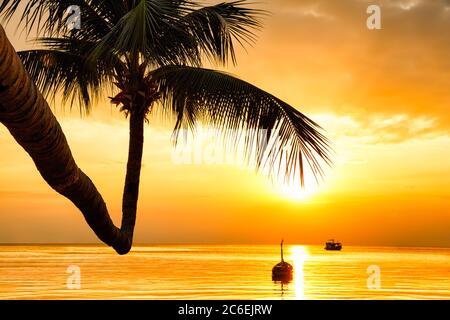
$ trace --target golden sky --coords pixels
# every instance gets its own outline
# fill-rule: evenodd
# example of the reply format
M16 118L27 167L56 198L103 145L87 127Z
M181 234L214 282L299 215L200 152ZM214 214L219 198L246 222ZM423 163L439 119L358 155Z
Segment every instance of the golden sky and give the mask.
M239 50L237 67L229 66L226 70L283 99L320 123L333 143L335 164L328 169L323 182L305 195L296 195L288 188L274 184L241 163L229 164L182 164L173 162L170 125L153 118L147 127L135 241L139 243L172 243L197 242L234 243L277 243L282 236L290 243L321 243L330 238L338 238L346 244L371 245L450 246L450 0L393 0L375 1L353 0L267 0L259 6L271 12L256 44L246 50ZM12 138L4 127L0 125L0 242L95 242L96 238L78 211L69 201L52 191L39 175L31 160ZM128 141L127 121L105 99L96 105L90 116L80 117L78 111L55 106L55 112L63 128L78 164L92 179L104 197L116 223L120 222L120 209ZM367 5L375 3L382 7L382 30L367 30ZM10 24L6 32L17 49L27 48L24 37Z

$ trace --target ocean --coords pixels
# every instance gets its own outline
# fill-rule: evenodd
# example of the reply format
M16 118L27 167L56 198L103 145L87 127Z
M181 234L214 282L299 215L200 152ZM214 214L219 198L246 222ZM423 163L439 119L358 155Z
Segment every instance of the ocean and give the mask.
M119 256L110 248L104 246L84 245L1 245L0 250L0 299L236 299L395 299L450 299L450 249L438 248L354 247L346 246L339 252L324 251L323 246L305 246L297 245L285 246L285 260L295 266L293 280L288 283L273 282L271 278L271 269L280 259L279 246L253 245L137 245L127 256Z

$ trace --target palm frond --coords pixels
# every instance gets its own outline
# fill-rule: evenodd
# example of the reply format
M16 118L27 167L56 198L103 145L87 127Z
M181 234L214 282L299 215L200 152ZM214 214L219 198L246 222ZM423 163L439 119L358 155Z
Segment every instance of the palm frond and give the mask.
M97 39L103 37L111 28L114 22L110 17L110 13L105 8L105 2L111 1L91 0L29 0L25 1L21 0L4 0L0 6L0 15L5 22L9 22L16 12L19 16L17 27L21 25L25 28L28 35L34 27L40 36L53 36L67 34L66 22L68 17L67 10L70 6L74 5L79 6L82 13L83 32L85 36L95 36ZM22 4L24 8L22 12L18 13L18 9Z
M54 98L58 92L62 93L63 103L70 102L71 107L76 102L81 107L88 111L92 103L105 88L112 85L114 79L108 66L102 64L102 60L99 60L96 64L88 63L84 53L94 44L70 38L43 38L38 41L43 44L46 49L21 51L19 55L25 67L44 96ZM115 65L116 74L122 73L122 61L116 60Z
M137 54L141 55L147 64L162 65L173 63L181 63L186 62L186 59L193 63L196 61L196 54L192 55L192 45L185 43L190 41L188 33L180 28L174 28L175 22L180 9L180 1L166 0L138 0L133 2L135 5L117 22L109 33L103 37L91 55L91 59L96 60L101 57L107 52L112 52L118 55L127 55L136 56ZM163 38L166 43L161 43ZM173 45L180 43L182 45Z
M254 43L256 39L255 31L261 28L260 18L267 13L263 10L251 9L244 6L249 3L245 0L236 1L198 8L188 7L189 13L181 17L179 23L183 29L188 30L195 43L203 53L207 56L210 61L226 65L230 57L234 65L236 62L236 58L234 46L234 40L243 46Z
M229 143L235 144L241 133L246 131L245 148L244 152L248 155L253 152L255 147L255 141L260 141L261 129L265 136L262 143L256 143L257 169L270 168L272 173L285 167L284 177L289 180L299 175L302 185L304 181L305 163L307 163L316 177L322 175L321 159L326 163L330 163L328 139L320 132L321 128L316 123L288 104L268 93L248 83L221 72L212 70L181 66L169 66L158 69L150 74L151 78L157 85L163 101L163 110L174 114L177 118L175 130L185 127L194 128L199 121L206 121L216 129L230 136Z
M10 20L20 6L24 10L19 13L18 26L22 25L28 33L37 28L39 36L50 37L70 36L91 41L98 41L96 48L91 54L92 60L97 60L104 55L130 54L134 55L138 52L145 61L158 67L173 64L182 65L201 66L203 55L210 61L224 65L230 60L236 64L235 42L245 45L254 42L256 38L254 32L261 27L259 19L265 12L261 10L246 8L247 0L241 0L204 7L199 6L196 2L187 0L40 0L3 0L0 6L0 16L5 20ZM71 5L79 6L82 13L82 29L69 32L66 26L68 16L66 10ZM112 65L112 61L107 61Z

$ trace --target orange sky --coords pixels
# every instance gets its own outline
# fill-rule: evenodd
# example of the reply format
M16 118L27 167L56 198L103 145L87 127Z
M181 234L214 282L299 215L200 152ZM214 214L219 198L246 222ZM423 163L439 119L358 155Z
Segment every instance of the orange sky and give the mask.
M294 197L290 191L272 182L241 164L178 164L173 161L169 124L153 118L147 128L135 240L140 243L218 242L237 243L277 243L282 236L290 243L320 243L334 236L347 244L376 245L450 246L450 40L450 1L393 0L377 1L382 7L382 31L369 31L366 27L366 7L374 1L340 0L317 1L274 0L260 6L272 12L256 44L245 51L239 50L237 67L230 66L226 70L272 93L298 108L322 125L333 142L334 162L320 186L304 197ZM4 127L0 125L0 242L95 242L96 238L80 214L68 201L51 190L40 177L31 160L15 142ZM55 109L78 164L93 180L104 197L116 223L120 222L120 208L127 151L127 121L105 100L97 104L89 117L80 118L78 111ZM25 48L24 39L9 25L6 32L17 49Z

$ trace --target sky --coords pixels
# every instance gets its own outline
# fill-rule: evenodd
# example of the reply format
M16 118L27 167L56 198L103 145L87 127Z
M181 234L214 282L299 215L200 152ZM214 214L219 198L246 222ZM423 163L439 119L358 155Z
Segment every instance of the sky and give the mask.
M135 236L135 243L278 243L282 237L287 243L320 244L330 238L337 238L347 245L410 246L450 247L450 0L386 0L376 1L354 0L265 0L254 6L270 11L254 46L238 50L238 65L223 69L279 97L321 124L333 145L333 163L318 186L307 182L307 190L300 192L274 182L237 159L229 163L181 161L171 146L171 129L174 124L152 116L146 128L141 188ZM98 242L79 211L67 200L50 189L39 175L31 160L13 139L4 126L0 126L0 243L47 242ZM78 164L92 179L102 194L116 225L120 225L120 210L128 144L127 120L105 98L97 102L90 115L80 116L78 110L53 104L54 111L63 128ZM368 30L366 7L377 3L381 9L382 30ZM5 30L16 49L28 48L33 45L10 24ZM202 152L211 146L211 139L206 138L190 148Z

